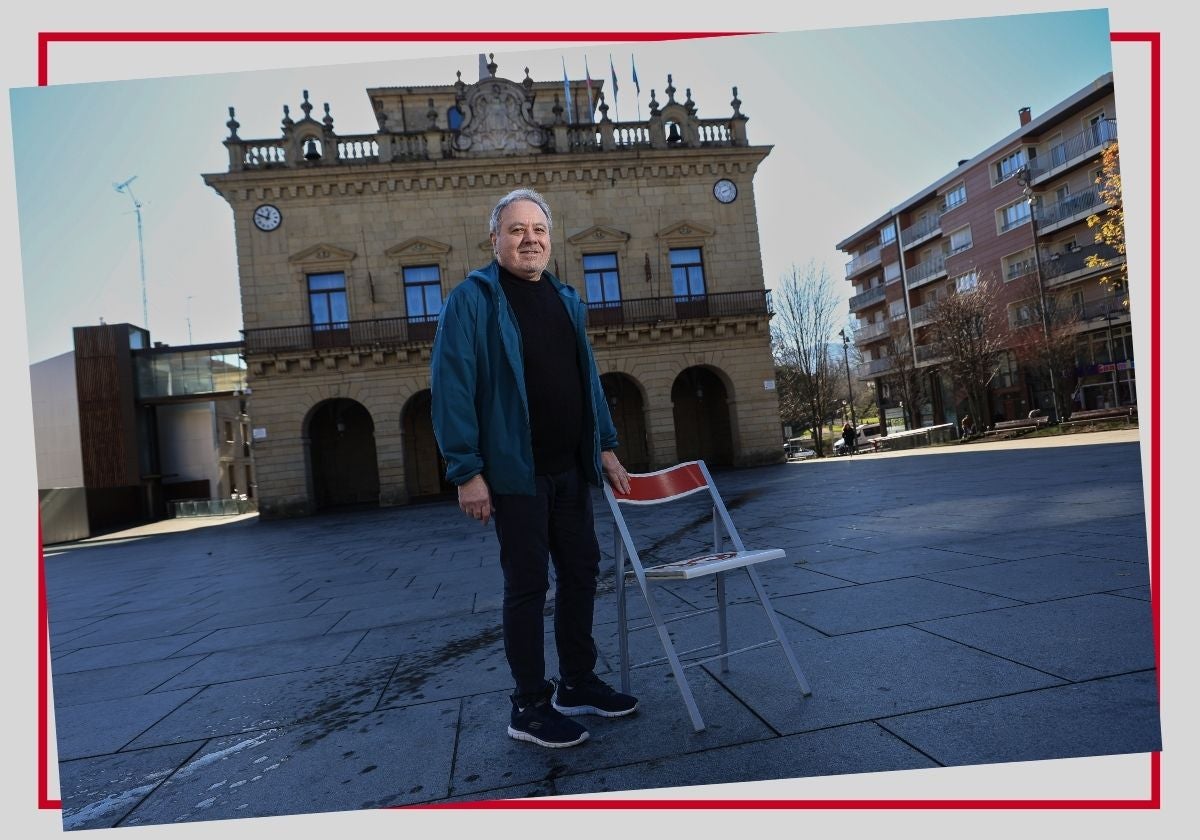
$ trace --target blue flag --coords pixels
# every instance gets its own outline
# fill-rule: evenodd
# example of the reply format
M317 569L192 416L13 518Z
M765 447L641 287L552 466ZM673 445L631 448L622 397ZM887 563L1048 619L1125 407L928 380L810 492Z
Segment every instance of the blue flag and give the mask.
M566 120L568 123L575 122L575 117L573 109L569 81L565 65L565 58L563 58L563 80L565 100L565 105L567 116Z
M636 91L640 96L640 86L636 70L636 63L632 54L631 53L632 80L635 86Z
M615 102L618 92L618 87L617 78L611 55L610 53L610 71L612 83L612 93Z
M594 109L592 89L592 82L588 68L586 54L585 56L585 71L586 87L588 102L588 118L589 122L594 122Z

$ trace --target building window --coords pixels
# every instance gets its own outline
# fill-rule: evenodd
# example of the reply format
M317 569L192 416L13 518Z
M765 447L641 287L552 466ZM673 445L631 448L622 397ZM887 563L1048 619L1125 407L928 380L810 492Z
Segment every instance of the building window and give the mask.
M234 443L233 425L231 421L225 420L224 424L225 443Z
M956 254L971 247L972 243L971 230L969 225L953 232L950 236L950 247L949 254Z
M904 300L900 300L894 301L889 304L889 312L891 319L896 320L904 317L906 313Z
M672 274L673 292L676 297L701 296L705 295L705 283L702 257L700 248L683 248L681 249L671 249L669 255Z
M1036 265L1032 248L1028 248L1018 253L1003 258L1004 274L1005 280L1009 281L1034 272Z
M1033 149L1019 149L1002 158L993 165L993 182L999 183L1017 174L1027 162L1031 162L1036 155Z
M346 329L348 325L348 310L344 272L308 274L308 284L311 321L314 329L321 330Z
M955 278L955 288L958 293L964 293L972 291L977 287L977 272L972 271Z
M248 498L254 498L254 488L252 468L250 465L245 465L245 480L246 494Z
M583 255L582 259L587 303L589 307L610 306L618 306L621 299L617 255L613 253Z
M965 184L960 183L945 194L944 203L944 208L948 210L953 208L965 202L967 196L966 191Z
M896 234L894 226L890 224L880 231L880 244L885 245L896 240Z
M1012 387L1016 384L1018 368L1014 354L1010 351L1004 351L999 354L996 378L996 387L1001 388L1008 388Z
M442 300L439 266L433 265L426 266L403 266L403 279L407 314L410 319L422 321L435 320L441 312Z
M1023 199L1007 206L998 211L1000 226L1000 232L1006 232L1028 221L1030 217L1030 207L1028 201Z
M250 438L248 425L243 423L240 426L243 455L248 457L250 454Z
M884 278L885 284L894 282L900 278L901 274L900 263L897 261L884 266Z
M1009 319L1009 323L1012 328L1026 327L1032 324L1036 315L1036 307L1032 301L1024 301L1010 305L1008 311Z
M235 468L234 464L227 464L227 474L229 489L231 496L236 496L238 492Z

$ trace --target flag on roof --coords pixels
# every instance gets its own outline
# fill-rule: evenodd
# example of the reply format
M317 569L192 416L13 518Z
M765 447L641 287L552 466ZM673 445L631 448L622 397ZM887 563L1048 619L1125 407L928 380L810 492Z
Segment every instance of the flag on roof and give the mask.
M586 54L585 56L585 70L586 86L588 101L588 116L589 122L594 122L594 110L592 88L592 82L588 68Z
M631 53L632 79L637 93L640 94L640 86L636 70L636 61Z
M565 57L563 60L563 80L565 101L565 105L567 116L567 122L575 122L569 81L565 65Z

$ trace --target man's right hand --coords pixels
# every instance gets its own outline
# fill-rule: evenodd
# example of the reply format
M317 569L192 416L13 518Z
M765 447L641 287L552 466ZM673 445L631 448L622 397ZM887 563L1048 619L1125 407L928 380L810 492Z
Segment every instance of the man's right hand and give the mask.
M489 488L480 473L458 487L458 497L460 510L470 517L479 520L486 526L492 514L493 510Z

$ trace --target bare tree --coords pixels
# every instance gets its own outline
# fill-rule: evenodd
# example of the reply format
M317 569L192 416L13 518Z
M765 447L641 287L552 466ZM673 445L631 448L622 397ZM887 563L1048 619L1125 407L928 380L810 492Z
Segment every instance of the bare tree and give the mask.
M911 336L904 320L889 321L888 336L885 343L892 366L882 378L892 392L902 402L909 428L916 429L922 425L921 407L928 399L925 377L921 376L914 359Z
M1061 419L1070 412L1073 394L1078 384L1076 353L1076 337L1082 314L1078 304L1066 294L1043 291L1036 275L1030 274L1023 280L1021 290L1025 297L1013 310L1011 347L1018 360L1034 371L1038 380L1053 389L1055 401Z
M839 392L836 360L831 359L831 347L837 321L839 299L827 268L811 260L802 267L793 265L771 297L775 314L771 323L777 360L793 367L796 411L813 428L814 448L819 456L824 455L823 422L828 413L828 409Z
M942 369L967 399L970 414L977 418L986 418L987 389L997 372L999 357L1007 345L1008 329L997 306L999 290L997 281L990 275L981 275L976 271L974 284L963 283L937 303L932 314L932 329L939 355L943 357Z

